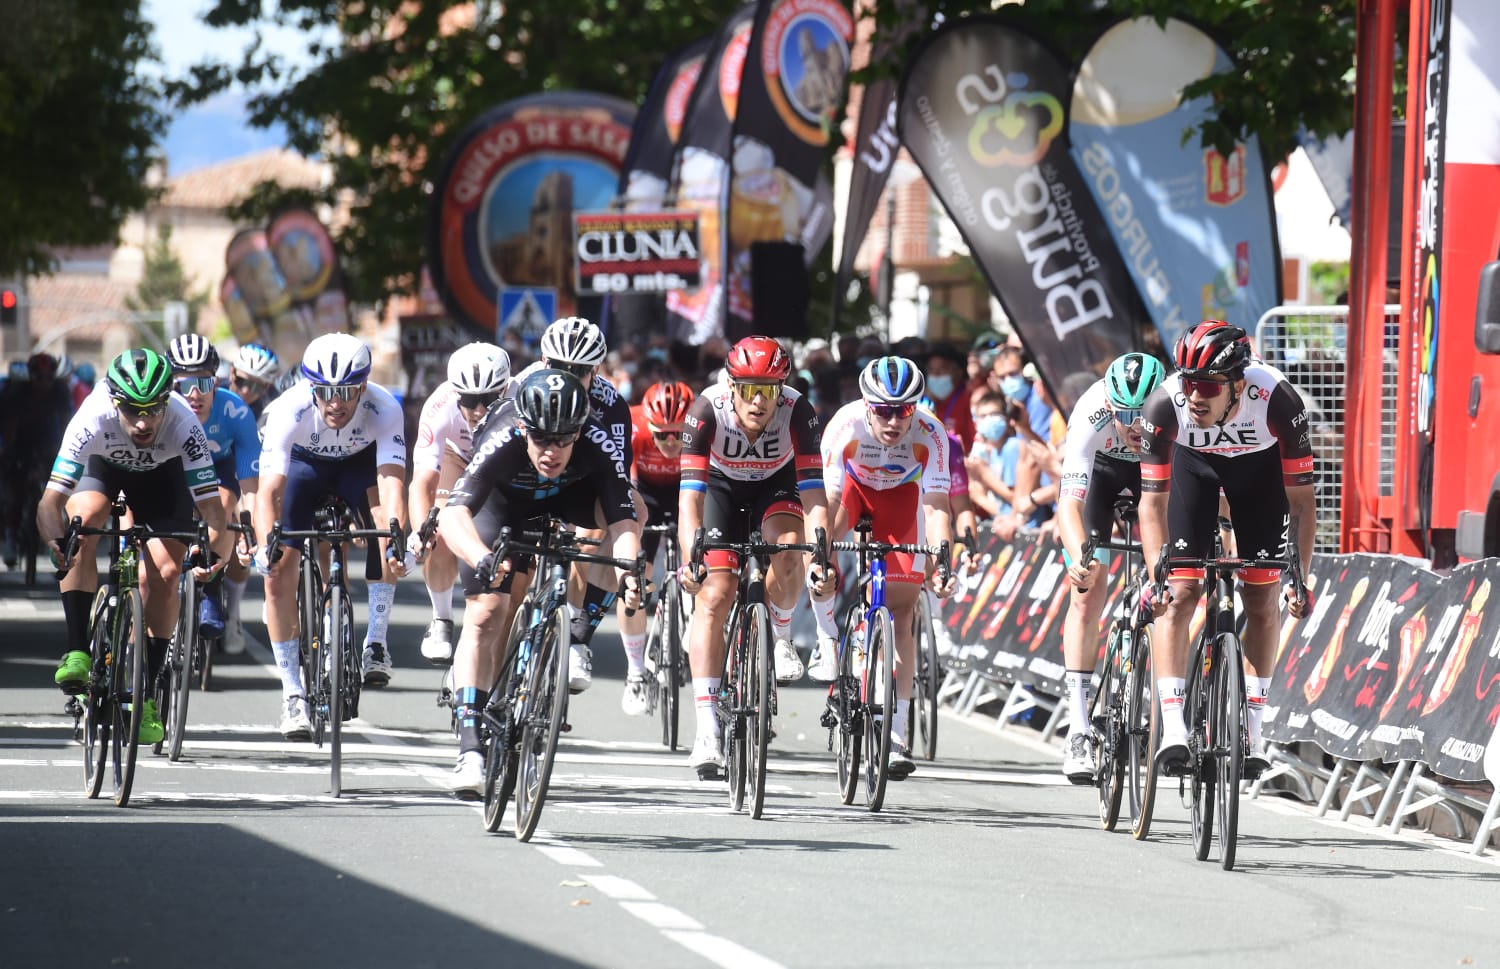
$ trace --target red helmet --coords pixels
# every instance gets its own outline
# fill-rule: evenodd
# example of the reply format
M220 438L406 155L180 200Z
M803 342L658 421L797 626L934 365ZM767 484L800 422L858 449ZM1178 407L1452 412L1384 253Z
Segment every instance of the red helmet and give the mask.
M651 385L644 394L642 405L644 415L649 427L653 430L675 428L682 425L689 408L696 397L690 385L683 382L659 382Z
M1241 376L1252 355L1251 345L1245 331L1239 327L1220 320L1204 320L1185 333L1176 343L1174 357L1178 370L1188 377L1211 375L1226 375L1236 379Z
M762 336L751 336L741 340L732 347L726 357L726 370L732 381L745 381L784 382L791 372L791 358L775 339Z

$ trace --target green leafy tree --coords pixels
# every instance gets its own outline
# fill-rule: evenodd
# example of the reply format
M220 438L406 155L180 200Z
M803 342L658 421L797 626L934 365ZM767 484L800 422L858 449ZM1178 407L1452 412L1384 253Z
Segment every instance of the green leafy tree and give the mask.
M6 0L0 35L0 180L0 275L28 275L50 271L49 247L113 244L126 214L144 207L152 196L146 177L156 144L166 129L159 86L145 67L157 60L150 24L143 20L138 0Z
M189 307L189 320L196 320L201 309L208 301L208 292L191 290L192 282L171 245L172 228L169 224L163 223L158 226L156 239L145 255L142 278L135 292L124 299L128 308L136 312L159 313L169 301L184 301ZM147 324L160 336L164 335L162 322L158 320Z

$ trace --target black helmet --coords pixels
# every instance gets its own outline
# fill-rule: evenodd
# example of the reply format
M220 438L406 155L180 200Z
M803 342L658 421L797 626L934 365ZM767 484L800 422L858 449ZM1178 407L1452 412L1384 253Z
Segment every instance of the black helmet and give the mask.
M522 421L528 430L539 434L565 436L577 433L588 420L590 412L588 393L579 379L566 371L543 368L526 376L515 393L515 404Z

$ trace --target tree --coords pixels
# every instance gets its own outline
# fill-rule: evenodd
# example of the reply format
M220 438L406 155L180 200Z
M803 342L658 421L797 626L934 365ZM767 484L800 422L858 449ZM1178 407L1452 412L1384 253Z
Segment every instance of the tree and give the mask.
M179 301L187 303L189 310L188 319L194 321L209 298L206 291L190 292L191 283L180 260L171 246L172 226L163 222L158 226L156 239L145 255L142 278L134 294L127 296L125 300L128 309L137 312L160 312L168 302ZM164 336L162 325L159 321L148 324L159 334Z
M127 213L143 208L153 195L145 177L166 126L159 84L142 68L158 60L150 25L142 19L138 0L8 0L0 33L0 152L0 275L30 275L51 270L49 247L112 244Z

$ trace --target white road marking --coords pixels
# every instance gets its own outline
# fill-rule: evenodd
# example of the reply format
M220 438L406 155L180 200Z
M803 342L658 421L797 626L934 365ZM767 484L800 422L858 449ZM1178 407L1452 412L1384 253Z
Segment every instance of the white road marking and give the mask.
M610 875L581 875L580 877L598 890L613 899L624 901L655 901L655 896L636 883L627 879Z
M666 937L726 969L784 969L783 965L724 938L704 932L690 931L664 930L662 934Z
M620 901L621 908L657 929L666 930L691 931L702 931L703 925L679 910L658 902L628 901Z

